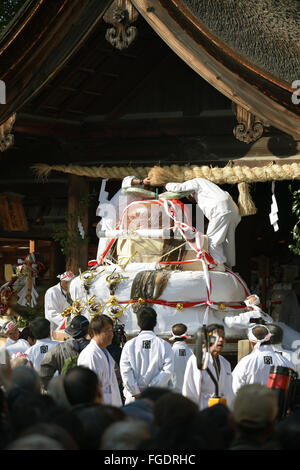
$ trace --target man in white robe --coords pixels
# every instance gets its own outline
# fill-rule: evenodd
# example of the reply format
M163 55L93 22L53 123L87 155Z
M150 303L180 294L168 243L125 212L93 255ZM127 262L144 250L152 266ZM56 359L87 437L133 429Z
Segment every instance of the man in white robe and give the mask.
M188 360L193 354L193 352L186 342L187 334L187 326L183 324L175 324L172 328L172 335L169 341L174 341L172 348L174 355L174 372L173 377L171 382L171 386L177 393L182 393L182 391L184 376Z
M114 230L119 223L122 214L127 205L136 200L140 199L140 195L127 194L123 194L123 191L133 186L141 188L150 183L149 178L145 178L144 180L139 179L135 176L128 176L123 179L121 188L108 202L107 198L107 194L101 186L101 189L99 199L99 204L96 211L96 215L101 217L101 219L97 225L96 232L97 233L104 231ZM98 263L107 247L111 239L100 236L99 239L97 253L97 257Z
M24 339L20 339L20 332L16 323L12 321L8 321L2 328L2 332L6 335L7 339L4 347L9 354L11 358L13 354L21 352L24 353L30 346L28 342Z
M272 335L266 325L257 325L248 330L248 338L251 344L252 352L241 359L237 364L232 373L233 381L232 379L233 392L236 394L239 389L244 385L254 383L258 383L267 386L270 372L271 366L281 366L293 369L294 370L292 363L285 357L274 350L271 343L271 339Z
M210 351L207 368L203 370L199 370L197 366L197 359L195 355L191 356L187 364L184 379L182 394L193 401L198 405L201 411L209 406L209 399L217 396L226 399L226 405L231 409L233 402L231 364L220 354L223 350L225 343L225 337L223 325L212 324L207 326L208 333L213 340L213 343L210 347Z
M122 350L120 362L120 370L124 388L125 405L136 400L140 395L142 391L149 387L168 387L169 382L172 377L174 369L174 355L171 345L166 341L158 337L153 330L156 324L157 316L154 309L146 306L137 314L138 320L138 326L142 329L138 336L126 342Z
M209 240L209 251L215 262L219 266L219 270L223 268L224 263L231 268L235 265L235 230L241 219L238 208L228 192L224 191L217 185L203 178L195 178L182 183L168 183L165 190L176 192L191 191L194 195L196 201L199 207L209 221L206 234Z
M59 343L57 341L50 339L50 322L45 318L39 317L30 322L30 328L32 333L36 340L35 344L31 346L26 350L26 354L28 358L31 362L34 369L38 370L42 361L44 358L46 353Z
M75 276L72 272L69 271L57 276L60 280L60 282L46 291L44 300L44 304L45 318L50 321L51 334L52 336L53 331L61 327L65 320L62 313L65 309L69 307L72 302L68 295L68 287L70 282Z
M115 362L112 357L106 349L111 343L114 335L113 326L113 322L110 317L101 314L94 316L90 322L89 332L91 337L91 341L81 352L78 358L77 365L87 367L96 373L102 386L103 400L104 404L120 407L122 406L122 402L117 379L115 372Z

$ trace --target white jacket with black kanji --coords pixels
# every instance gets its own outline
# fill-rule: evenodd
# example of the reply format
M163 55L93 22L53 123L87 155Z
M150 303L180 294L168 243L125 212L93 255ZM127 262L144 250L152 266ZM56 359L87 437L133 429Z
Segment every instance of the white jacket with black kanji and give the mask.
M232 384L233 386L233 391L235 395L240 387L247 384L258 383L267 386L270 372L271 366L281 366L293 369L295 368L290 361L280 353L275 351L271 345L261 345L257 348L254 348L252 352L241 359L232 372L233 380Z
M128 341L123 347L120 362L120 368L124 389L124 395L126 400L126 404L135 400L133 396L138 394L148 387L168 387L168 383L172 376L174 369L174 354L171 345L166 341L158 337L153 331L143 330L138 336Z
M188 360L193 354L192 349L183 341L177 341L173 344L172 349L174 353L174 372L172 380L172 387L177 393L182 393L182 391L184 376Z

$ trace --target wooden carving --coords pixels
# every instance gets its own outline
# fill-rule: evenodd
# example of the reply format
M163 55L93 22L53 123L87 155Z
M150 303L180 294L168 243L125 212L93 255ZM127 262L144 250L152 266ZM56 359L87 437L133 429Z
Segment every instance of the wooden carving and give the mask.
M137 34L137 28L131 25L133 23L138 19L138 12L129 0L114 0L114 1L103 17L105 22L112 25L112 28L109 28L106 33L106 39L112 46L120 50L128 48L136 38Z
M14 144L14 135L11 133L13 125L14 125L16 117L16 116L15 112L9 119L2 124L0 126L0 151L3 152L5 151Z
M232 107L237 119L238 123L233 130L233 133L237 140L247 143L255 142L257 140L262 136L264 128L262 120L236 103L232 103Z

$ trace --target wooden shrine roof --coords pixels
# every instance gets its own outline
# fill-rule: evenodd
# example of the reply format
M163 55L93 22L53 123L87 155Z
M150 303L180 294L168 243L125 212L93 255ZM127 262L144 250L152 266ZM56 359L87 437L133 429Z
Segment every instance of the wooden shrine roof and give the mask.
M0 78L5 82L7 90L7 104L0 106L0 124L15 112L19 113L14 129L21 133L88 139L127 135L124 117L139 116L140 126L129 126L129 133L137 137L163 132L173 133L177 120L168 121L170 115L174 118L186 101L187 112L178 116L192 118L213 109L227 111L227 116L220 119L228 130L233 123L232 102L261 119L266 128L270 126L298 139L300 135L300 105L293 104L291 97L295 91L291 82L299 68L299 30L294 28L296 3L291 0L267 1L269 10L275 12L272 17L266 8L251 15L241 13L242 1L237 2L221 1L167 0L132 0L139 14L133 23L138 33L137 38L128 48L121 51L113 48L104 36L110 26L102 17L113 2L109 0L92 0L85 2L78 0L29 0L12 25L0 39ZM160 101L159 117L152 88L161 86L165 95L165 110ZM247 2L247 11L252 12L257 1L251 0ZM128 6L127 0L114 0L122 6ZM198 123L192 121L186 126L197 127ZM142 123L143 114L147 110L146 123ZM216 113L217 125L213 126L218 134L218 113ZM271 25L271 18L279 23ZM276 54L272 53L277 43ZM183 60L185 67L178 65ZM176 105L176 100L180 102L181 107ZM247 48L243 39L247 39ZM154 117L151 122L151 111Z

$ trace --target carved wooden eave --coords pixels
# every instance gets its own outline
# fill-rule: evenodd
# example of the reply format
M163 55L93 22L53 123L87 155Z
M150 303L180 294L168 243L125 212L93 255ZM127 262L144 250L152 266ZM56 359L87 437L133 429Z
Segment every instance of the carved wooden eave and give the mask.
M131 24L137 20L139 14L132 4L129 0L114 0L111 6L107 10L103 17L105 22L111 25L111 27L107 29L106 36L107 41L115 48L121 50L128 48L137 37L137 28Z
M133 5L163 40L195 71L246 113L255 117L255 121L267 126L272 126L290 135L296 139L300 139L300 104L294 103L295 88L289 83L252 63L245 57L231 48L216 35L212 33L200 19L188 8L183 0L132 0Z
M0 124L6 121L10 116L21 108L32 98L57 74L84 43L91 31L99 25L105 11L111 4L113 0L57 0L53 1L45 0L30 0L16 17L6 32L0 39L0 79L6 84L6 104L0 104Z

